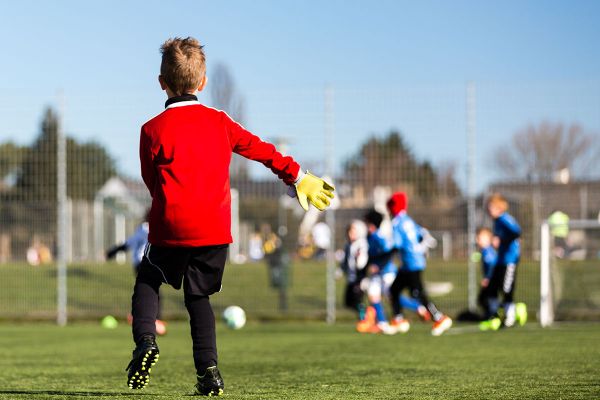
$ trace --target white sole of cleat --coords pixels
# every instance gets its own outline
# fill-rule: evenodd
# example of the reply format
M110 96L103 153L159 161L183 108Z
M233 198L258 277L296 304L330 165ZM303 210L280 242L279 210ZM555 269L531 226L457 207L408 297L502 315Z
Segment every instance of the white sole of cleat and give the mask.
M439 336L441 335L451 327L453 322L450 318L446 317L439 326L433 329L432 328L431 334L434 336Z

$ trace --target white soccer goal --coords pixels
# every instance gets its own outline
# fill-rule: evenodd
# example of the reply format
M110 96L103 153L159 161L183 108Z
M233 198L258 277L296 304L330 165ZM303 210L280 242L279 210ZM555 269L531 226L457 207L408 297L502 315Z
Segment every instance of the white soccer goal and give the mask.
M568 234L564 236L565 230L559 237L557 228L546 221L541 225L540 280L540 307L539 320L541 325L545 327L552 325L555 320L600 320L600 222L596 220L573 220L568 222Z

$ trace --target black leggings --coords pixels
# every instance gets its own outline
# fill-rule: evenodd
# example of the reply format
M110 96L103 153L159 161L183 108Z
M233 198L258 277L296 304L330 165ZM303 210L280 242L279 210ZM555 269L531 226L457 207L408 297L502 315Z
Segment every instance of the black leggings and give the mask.
M394 315L402 315L402 306L399 299L401 292L407 287L410 291L410 296L420 301L429 311L434 321L441 319L443 315L437 308L428 298L421 279L421 271L405 271L401 269L398 273L390 289L390 300L392 304Z
M204 295L194 295L187 293L184 285L184 297L186 307L190 316L190 323L193 346L193 356L196 369L199 374L203 374L206 368L217 365L217 355L215 325L215 318L209 301L209 297ZM146 262L142 262L137 276L132 299L132 309L133 321L132 326L134 341L138 344L145 334L155 335L155 323L159 308L159 289L162 283L162 276L159 270Z
M345 296L345 306L350 309L358 313L360 319L360 306L362 303L363 296L363 292L360 286L360 281L356 282L348 282L346 287Z

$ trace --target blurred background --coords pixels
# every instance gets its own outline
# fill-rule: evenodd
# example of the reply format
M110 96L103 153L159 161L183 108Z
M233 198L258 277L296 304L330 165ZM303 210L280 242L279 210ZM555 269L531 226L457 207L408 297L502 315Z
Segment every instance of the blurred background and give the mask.
M162 111L166 97L157 83L160 60L159 47L166 38L194 36L206 46L208 86L198 97L202 103L221 109L317 175L328 175L335 183L339 200L328 213L305 212L286 194L287 188L261 165L233 156L231 167L234 238L222 292L212 298L218 310L235 303L256 319L350 319L353 313L342 308L343 282L337 267L349 223L373 208L385 213L385 202L394 191L405 191L410 197L409 213L437 239L439 245L430 252L425 280L437 305L452 316L475 305L479 279L474 244L475 228L492 225L484 210L485 197L494 192L502 192L523 229L523 258L516 296L535 312L540 306L540 260L551 259L552 306L558 319L600 318L600 54L599 2L508 2L495 4L466 1L448 3L384 1L276 2L74 2L45 3L22 1L2 4L4 43L0 77L0 319L58 320L95 319L108 314L126 318L134 279L130 252L106 261L106 250L125 241L142 221L151 200L139 174L138 145L140 125ZM182 296L167 287L161 292L165 318L186 318ZM573 222L567 232L550 229L551 238L542 238L542 223L559 210Z

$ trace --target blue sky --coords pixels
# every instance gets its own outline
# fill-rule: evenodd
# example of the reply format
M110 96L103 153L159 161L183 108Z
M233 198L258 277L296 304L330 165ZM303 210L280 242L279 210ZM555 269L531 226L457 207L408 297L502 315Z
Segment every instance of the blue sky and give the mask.
M0 139L28 143L35 138L44 106L56 103L57 91L64 92L66 132L83 140L95 140L105 144L124 173L138 175L137 146L139 126L162 109L164 97L156 82L160 59L158 48L168 36L195 36L205 44L209 70L217 62L228 64L246 101L248 128L267 138L282 136L292 139L291 153L308 165L323 158L323 91L326 84L334 88L336 163L348 158L370 133L383 133L393 127L402 131L418 156L439 164L452 159L460 165L458 179L463 180L466 150L465 127L465 82L477 83L477 176L480 189L495 176L489 160L496 146L507 141L515 130L543 119L580 123L591 131L600 132L600 1L507 1L501 2L455 1L451 2L353 1L84 1L22 1L3 4L0 31L3 41L0 69Z

